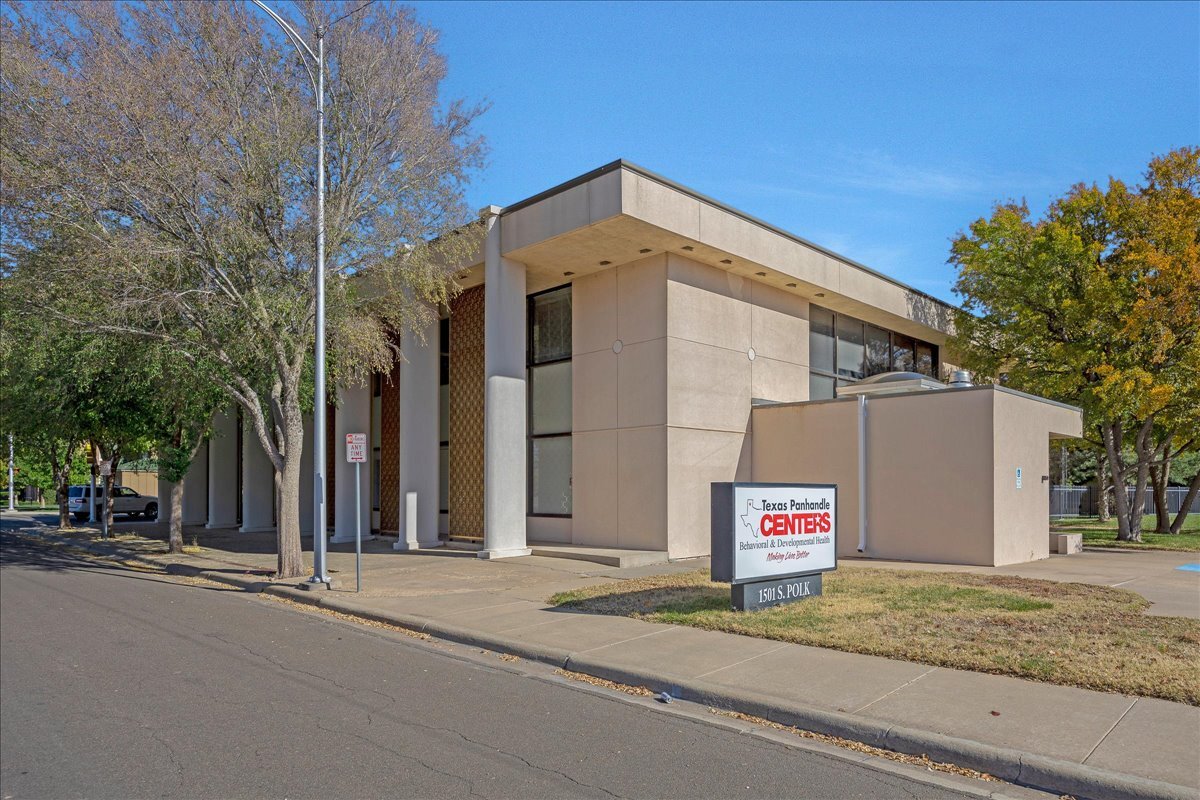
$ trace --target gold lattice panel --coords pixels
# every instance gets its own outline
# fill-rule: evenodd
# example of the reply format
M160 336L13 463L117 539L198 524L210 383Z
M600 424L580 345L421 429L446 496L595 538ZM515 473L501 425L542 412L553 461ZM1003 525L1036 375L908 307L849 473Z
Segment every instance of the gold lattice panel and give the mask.
M464 291L450 304L450 326L449 455L448 522L450 536L482 539L484 528L484 423L485 404L484 319L484 289L481 285Z

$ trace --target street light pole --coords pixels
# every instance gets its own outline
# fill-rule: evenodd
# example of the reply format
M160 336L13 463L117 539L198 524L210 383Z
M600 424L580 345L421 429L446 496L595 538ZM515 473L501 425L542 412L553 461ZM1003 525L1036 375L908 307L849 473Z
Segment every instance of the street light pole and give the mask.
M14 447L14 438L12 432L8 436L9 451L8 462L8 511L12 512L16 510L14 500L15 492Z
M308 582L315 584L330 584L326 569L327 552L326 529L326 459L325 310L325 195L324 38L329 27L371 4L371 0L325 26L316 27L316 52L311 48L291 25L261 0L251 0L283 29L304 62L316 95L318 130L317 175L317 246L315 284L315 353L313 460L314 466L313 573ZM315 63L318 72L314 78L305 55Z

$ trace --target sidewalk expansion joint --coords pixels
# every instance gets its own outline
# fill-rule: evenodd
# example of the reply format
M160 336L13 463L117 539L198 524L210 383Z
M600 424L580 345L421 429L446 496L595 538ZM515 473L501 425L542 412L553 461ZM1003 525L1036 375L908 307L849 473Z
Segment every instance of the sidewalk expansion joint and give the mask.
M792 645L785 642L771 649L728 665L723 666L695 676L694 679L700 679L724 670L733 668L783 649Z
M1082 760L1081 763L1086 764L1089 759L1111 734L1137 703L1141 698L1135 698L1120 716L1110 727Z
M571 655L582 655L629 642L673 631L679 629L673 626L669 626L661 629L653 631L633 637L582 650Z
M870 706L885 699L890 696L910 686L933 672L938 670L940 667L932 667L914 678L860 707L854 710L852 713L858 714Z

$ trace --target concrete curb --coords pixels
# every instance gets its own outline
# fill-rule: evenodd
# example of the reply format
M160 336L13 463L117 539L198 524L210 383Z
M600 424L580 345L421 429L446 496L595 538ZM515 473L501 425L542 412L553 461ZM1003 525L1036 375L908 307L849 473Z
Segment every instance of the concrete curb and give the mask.
M599 656L532 644L421 616L375 611L324 592L305 591L293 585L262 580L257 576L210 570L126 551L114 544L83 542L43 532L40 537L103 555L113 555L165 569L170 574L204 578L255 593L266 593L333 611L426 634L465 645L497 651L627 685L645 687L657 693L665 691L680 699L759 717L782 724L911 755L919 755L988 773L1011 783L1092 800L1200 800L1200 790L950 736L898 726L847 713L828 711L801 703L779 700L763 693L718 686L701 680L631 669Z

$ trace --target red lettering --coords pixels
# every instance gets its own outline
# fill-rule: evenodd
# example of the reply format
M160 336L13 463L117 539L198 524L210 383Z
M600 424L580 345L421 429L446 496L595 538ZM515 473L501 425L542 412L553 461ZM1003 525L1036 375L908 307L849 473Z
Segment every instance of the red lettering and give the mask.
M768 536L772 535L773 531L772 527L770 525L772 519L771 515L764 514L760 521L760 531L763 536Z

